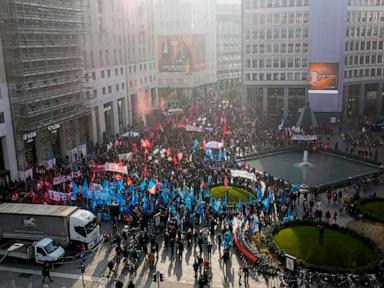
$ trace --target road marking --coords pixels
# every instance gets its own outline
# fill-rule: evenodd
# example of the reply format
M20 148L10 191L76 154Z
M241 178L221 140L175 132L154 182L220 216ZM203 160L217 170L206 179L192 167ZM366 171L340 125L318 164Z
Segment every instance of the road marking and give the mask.
M42 275L40 270L30 269L21 268L11 267L0 266L0 271L10 272L15 273L20 273L34 275ZM53 277L63 278L70 279L78 280L82 279L82 278L81 274L64 273L58 272L52 272L49 274ZM89 281L95 282L99 282L103 278L91 276L84 274L84 280Z

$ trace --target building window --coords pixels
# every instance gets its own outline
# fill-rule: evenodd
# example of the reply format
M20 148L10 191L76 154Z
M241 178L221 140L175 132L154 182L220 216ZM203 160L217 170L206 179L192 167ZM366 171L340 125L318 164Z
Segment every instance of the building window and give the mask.
M118 68L115 68L115 76L118 76Z
M0 124L4 123L5 121L4 112L0 112Z
M103 87L102 90L102 95L105 95L106 93L106 87Z
M109 69L107 71L107 76L110 77L111 75L111 73Z
M105 75L105 73L102 69L101 74L101 78L104 79Z
M118 93L120 86L119 88L119 84L116 84L116 90Z
M112 92L112 86L108 86L108 93L111 94Z

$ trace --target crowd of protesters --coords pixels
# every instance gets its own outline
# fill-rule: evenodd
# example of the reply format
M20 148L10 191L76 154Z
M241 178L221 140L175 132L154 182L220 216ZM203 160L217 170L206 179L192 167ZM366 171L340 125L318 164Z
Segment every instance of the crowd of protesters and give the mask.
M92 210L102 220L111 221L115 228L118 220L129 229L141 228L144 233L138 233L134 248L126 233L112 231L105 240L116 244L116 261L107 264L111 273L115 264L122 258L135 266L140 251L144 254L151 268L158 257L159 246L149 231L148 224L155 214L160 213L164 231L164 247L180 258L185 249L198 248L199 255L194 262L193 267L197 281L203 288L209 280L209 259L212 252L212 242L216 240L224 263L228 259L233 240L235 222L233 212L229 207L227 195L216 199L210 193L211 186L222 185L227 189L231 185L239 186L253 192L246 204L240 200L234 204L243 227L248 227L253 232L261 231L263 227L274 221L289 221L293 219L312 217L320 221L324 215L320 208L320 191L316 188L300 191L300 186L256 171L243 162L236 161L236 157L264 147L284 147L291 144L289 129L279 126L280 122L264 117L249 120L240 106L235 103L227 105L211 102L193 102L178 113L166 116L151 127L131 129L127 138L117 135L104 143L91 148L87 155L78 155L78 160L70 162L68 158L51 170L42 168L34 169L33 177L0 188L0 201L76 205ZM329 191L329 201L348 203L349 191L339 192ZM126 167L127 173L104 171L101 167L106 162L117 163L118 167ZM255 179L232 177L231 169L245 170L254 175ZM338 214L326 211L324 217L329 221L337 221ZM66 193L69 197L53 198L49 191L54 191L61 195ZM58 184L54 183L54 177L67 177ZM248 277L246 266L241 272L245 281ZM303 205L299 216L295 205ZM214 142L218 147L207 148L207 144ZM190 131L186 131L186 126L195 127ZM355 192L361 188L355 184Z

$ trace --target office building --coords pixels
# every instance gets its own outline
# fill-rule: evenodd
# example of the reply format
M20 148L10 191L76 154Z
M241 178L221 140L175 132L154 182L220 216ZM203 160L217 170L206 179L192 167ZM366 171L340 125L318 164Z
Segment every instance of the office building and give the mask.
M0 186L6 184L4 183L9 183L10 180L14 180L18 178L18 174L16 162L16 155L13 132L11 115L10 110L8 93L8 89L5 72L3 52L2 45L1 32L0 34Z
M205 97L214 87L217 81L216 56L216 1L209 0L205 1L179 0L154 0L154 19L157 55L157 83L159 90L159 100L162 107L175 103L184 103L191 99Z
M299 0L242 0L242 80L244 84L242 94L243 104L253 116L261 113L271 116L281 117L298 111L308 101L313 111L319 114L320 122L335 122L344 117L354 117L365 114L371 115L382 112L383 80L384 0L327 0L321 1Z
M85 76L85 48L87 44L84 36L88 27L88 23L85 12L88 8L88 0L3 0L0 5L2 23L1 28L5 65L6 77L8 84L10 110L12 114L14 137L16 146L17 166L20 178L24 178L31 174L32 168L41 165L45 165L47 161L56 157L65 160L67 155L72 160L84 150L84 146L91 137L91 121L88 103L90 95L87 91L87 80Z
M220 90L223 91L230 89L238 89L240 82L241 60L241 1L225 0L218 0L216 3L216 11L217 61L217 85Z
M151 0L139 1L135 0L129 1L123 0L105 1L99 0L90 2L90 31L88 39L89 43L88 59L90 80L93 90L92 114L94 142L102 142L105 137L125 132L128 126L134 124L143 124L146 118L142 116L149 114L151 109L157 105L154 54L153 23L153 8Z

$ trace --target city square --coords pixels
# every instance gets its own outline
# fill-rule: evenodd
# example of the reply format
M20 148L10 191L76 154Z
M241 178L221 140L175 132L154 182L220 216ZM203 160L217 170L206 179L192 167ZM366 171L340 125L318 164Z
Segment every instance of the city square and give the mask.
M384 287L384 62L384 0L21 0L0 0L0 288L39 287L149 288L288 287Z

